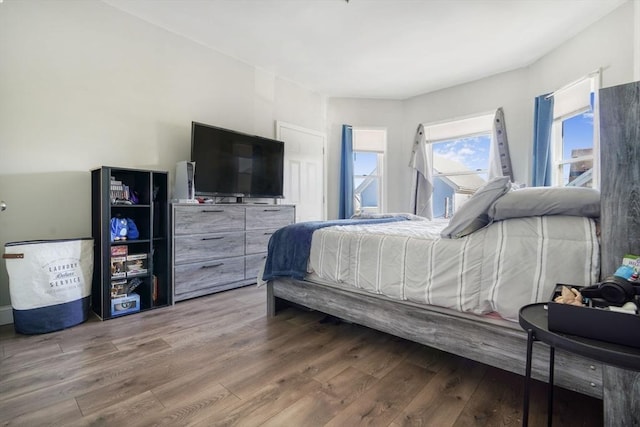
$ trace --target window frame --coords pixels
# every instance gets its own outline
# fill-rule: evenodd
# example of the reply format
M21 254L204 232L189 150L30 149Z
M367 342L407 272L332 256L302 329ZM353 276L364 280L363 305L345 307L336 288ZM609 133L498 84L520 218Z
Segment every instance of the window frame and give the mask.
M491 166L491 145L495 143L494 126L495 111L472 115L462 118L454 119L436 123L423 125L425 130L425 136L431 162L432 176L434 180L437 178L446 178L450 176L477 175L484 175L488 176ZM436 171L434 164L435 157L433 150L434 144L451 141L457 141L469 138L474 138L481 136L488 136L490 141L488 157L486 167L480 170L459 171L444 173ZM445 203L444 219L450 218L455 212L464 202L456 206L455 196L449 204ZM466 196L465 201L472 196L476 189L465 189L468 190L458 194L462 196ZM434 201L435 191L432 195L432 202L435 205ZM460 131L461 128L468 130ZM436 135L435 139L431 135Z
M554 108L551 135L551 185L555 187L566 186L570 183L564 184L564 166L585 161L592 161L592 168L591 187L598 189L600 182L600 158L599 123L599 103L598 90L600 86L600 78L601 74L598 70L571 83L553 93L554 101ZM593 125L592 154L580 156L575 158L563 158L564 137L563 132L563 123L567 120L583 114L589 112L593 113ZM584 97L585 91L580 91L580 87L589 85L589 106L583 102L580 108L580 97ZM557 109L558 99L563 105L558 113ZM571 109L566 108L567 104L577 106Z
M564 166L585 161L592 161L592 185L597 184L594 178L596 174L596 155L593 146L594 141L592 141L592 154L575 157L564 158L563 154L564 142L564 123L565 121L591 111L591 108L585 108L574 113L560 118L554 119L552 126L552 186L570 186L564 183Z
M353 145L352 150L354 158L351 160L355 162L355 156L359 153L376 153L377 155L375 179L377 179L378 187L377 195L378 199L378 205L376 209L369 208L365 210L361 206L356 200L357 195L355 181L356 178L366 178L372 175L356 175L355 168L352 177L354 184L353 198L354 214L365 213L384 213L386 208L386 189L385 168L386 166L385 157L387 149L387 139L388 133L386 127L378 127L364 126L358 127L352 126L353 136ZM361 142L365 132L380 133L380 139L372 144L362 143Z

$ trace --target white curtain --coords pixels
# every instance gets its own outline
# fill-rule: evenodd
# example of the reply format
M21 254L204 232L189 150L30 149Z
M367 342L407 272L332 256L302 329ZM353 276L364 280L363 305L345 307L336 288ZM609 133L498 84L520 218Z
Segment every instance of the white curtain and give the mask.
M430 147L427 147L427 143L425 135L424 127L421 123L418 127L414 141L411 157L409 165L414 170L412 176L412 187L411 208L410 212L416 215L424 217L428 219L433 219L432 195L433 191L433 175L431 153Z

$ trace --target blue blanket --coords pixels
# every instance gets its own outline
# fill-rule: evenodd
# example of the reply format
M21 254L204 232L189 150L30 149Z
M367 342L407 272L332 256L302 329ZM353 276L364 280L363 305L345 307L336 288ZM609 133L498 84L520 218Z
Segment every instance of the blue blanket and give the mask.
M364 219L349 219L326 221L311 221L294 224L279 229L271 236L268 246L268 253L262 279L267 281L279 276L292 277L299 280L303 279L307 272L307 267L313 232L318 229L331 226L396 222L407 220L403 217L390 217L386 218Z

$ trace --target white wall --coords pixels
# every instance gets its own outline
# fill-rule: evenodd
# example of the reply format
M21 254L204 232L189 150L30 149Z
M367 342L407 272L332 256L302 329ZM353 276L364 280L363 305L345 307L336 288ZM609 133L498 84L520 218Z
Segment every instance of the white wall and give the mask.
M634 81L640 81L640 1L635 0L634 5L635 10L634 17L634 23L635 21L634 30Z
M190 148L190 125L193 120L270 137L275 137L275 119L322 131L325 127L326 100L323 96L253 68L128 15L96 0L43 1L31 0L0 2L0 199L7 202L9 209L0 214L0 243L33 239L69 238L90 236L90 170L104 165L169 170L172 177L176 161L188 159ZM0 308L9 304L8 277L3 261L0 265Z
M601 20L597 22L535 63L531 65L530 70L529 92L535 95L554 91L567 83L575 80L598 68L602 68L602 88L633 81L634 56L640 55L634 48L634 27L640 26L640 22L635 21L633 1L623 5Z
M532 101L527 92L523 90L527 85L527 71L522 69L497 75L474 82L410 99L406 101L405 109L406 113L404 126L409 134L409 149L417 123L427 123L436 122L486 113L491 113L501 106L504 111L507 136L508 136L515 181L526 181L526 165L529 153L525 149L526 142L524 136L531 127L532 118L528 113L526 105ZM410 203L407 197L406 204Z
M408 211L410 204L411 170L408 166L412 142L418 124L442 121L488 112L503 106L515 181L530 183L533 124L533 109L535 96L552 91L599 68L603 68L603 87L634 81L634 58L640 57L634 28L640 27L640 19L637 11L638 5L628 2L528 67L482 79L477 81L400 101L381 101L361 99L329 99L327 118L330 152L330 168L339 175L340 125L344 123L360 126L365 125L387 127L390 135L388 147L389 153L387 164L391 198L387 202L387 212ZM331 219L337 216L338 178L329 183L328 214Z
M402 176L394 172L403 159L403 153L396 147L401 147L404 140L402 129L398 124L402 122L402 101L346 99L336 98L328 100L327 127L328 147L327 159L328 167L327 179L328 195L327 209L329 218L337 218L339 201L338 192L340 176L341 142L342 125L347 124L358 127L387 128L387 152L385 156L385 183L383 205L386 212L392 212L389 206L396 206L402 201L397 198L402 193L395 190L403 187Z

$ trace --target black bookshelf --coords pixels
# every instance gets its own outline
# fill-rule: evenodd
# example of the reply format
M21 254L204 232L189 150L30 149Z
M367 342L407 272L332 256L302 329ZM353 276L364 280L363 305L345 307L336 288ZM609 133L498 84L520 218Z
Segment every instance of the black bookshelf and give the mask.
M104 166L91 172L92 206L92 235L95 241L94 254L94 266L91 303L93 311L103 320L172 305L172 289L170 267L171 262L170 253L171 249L169 215L168 177L167 171L157 171ZM138 236L129 234L125 239L112 239L111 218L133 221ZM135 290L126 291L135 285Z

